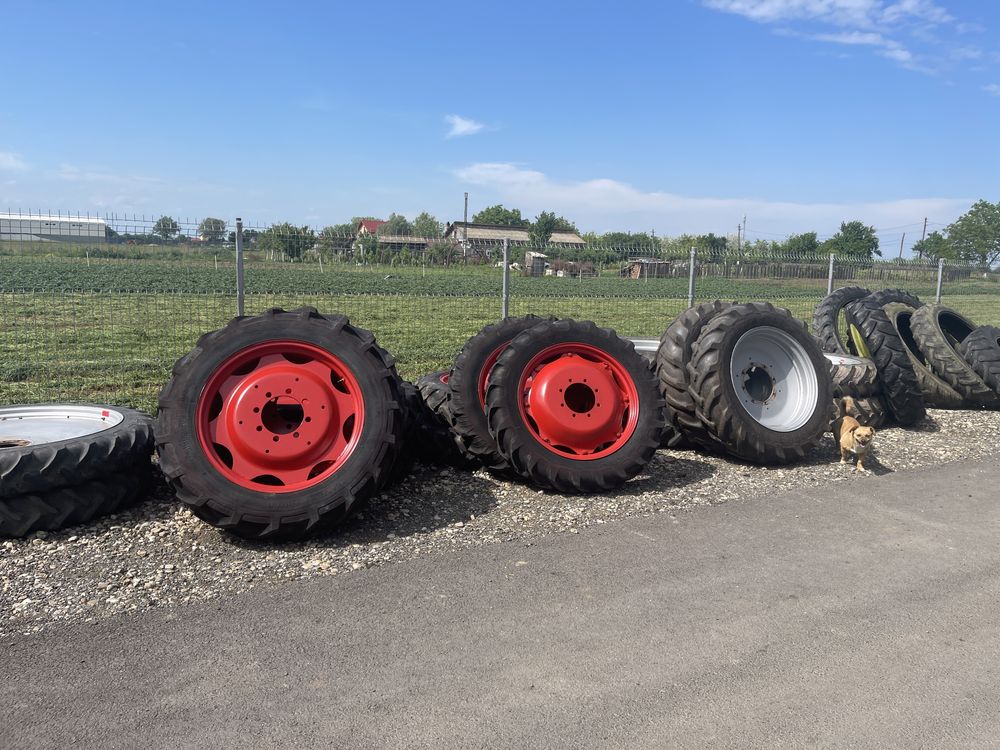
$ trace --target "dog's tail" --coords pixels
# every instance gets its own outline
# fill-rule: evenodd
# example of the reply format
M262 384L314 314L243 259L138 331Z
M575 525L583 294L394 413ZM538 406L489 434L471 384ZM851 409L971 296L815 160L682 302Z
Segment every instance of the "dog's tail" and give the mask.
M844 396L840 402L840 418L847 416L853 416L856 412L856 406L853 397L849 396Z

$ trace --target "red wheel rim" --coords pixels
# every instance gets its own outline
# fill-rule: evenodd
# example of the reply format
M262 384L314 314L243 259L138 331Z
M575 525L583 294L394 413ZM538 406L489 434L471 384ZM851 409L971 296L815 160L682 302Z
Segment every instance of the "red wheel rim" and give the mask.
M524 369L519 380L520 406L521 417L539 443L554 453L573 460L595 460L609 456L626 444L635 431L638 420L639 404L638 392L632 377L616 359L599 348L584 343L565 343L548 347L535 356Z
M504 343L494 350L485 361L483 366L480 370L477 381L477 390L479 397L481 406L485 411L486 401L486 393L489 376L492 370L500 356L510 344Z
M364 401L357 379L338 357L319 347L303 342L284 340L253 345L231 356L216 368L199 397L196 415L198 439L205 454L221 474L237 485L262 492L292 492L315 486L337 472L355 449L364 426Z

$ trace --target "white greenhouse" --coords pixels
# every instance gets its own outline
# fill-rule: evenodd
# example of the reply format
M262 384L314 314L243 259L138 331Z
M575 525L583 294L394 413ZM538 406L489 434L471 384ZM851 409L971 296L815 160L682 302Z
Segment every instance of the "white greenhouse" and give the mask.
M7 213L0 213L0 241L27 242L62 242L96 244L105 243L107 226L105 220L97 218L50 215Z

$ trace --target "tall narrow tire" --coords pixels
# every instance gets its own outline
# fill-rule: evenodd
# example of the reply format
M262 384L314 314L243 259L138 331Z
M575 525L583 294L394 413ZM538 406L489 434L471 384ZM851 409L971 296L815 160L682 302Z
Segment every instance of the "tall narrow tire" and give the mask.
M916 295L901 289L884 289L872 292L869 298L877 304L883 306L890 304L903 304L915 309L923 306L924 304Z
M160 395L156 431L161 468L180 499L199 517L215 526L249 539L294 539L337 524L377 493L387 482L401 446L404 424L398 378L391 356L378 346L371 332L352 326L344 315L323 316L310 306L287 312L276 308L254 317L236 318L225 327L202 336L195 348L179 360Z
M976 373L996 394L1000 397L1000 328L989 326L982 326L977 328L964 339L959 346L959 352L963 358Z
M31 493L0 499L0 537L20 538L36 531L53 531L86 523L129 506L145 497L151 485L152 465L147 461L132 469L128 469L66 487L60 487L37 493Z
M468 340L454 362L449 381L452 429L462 442L464 452L472 455L489 470L502 472L509 468L508 462L500 453L490 432L485 413L485 399L489 374L503 352L515 337L545 320L532 314L524 317L511 317L485 327L477 334Z
M468 469L479 465L478 459L466 450L464 444L451 429L455 417L451 414L450 371L439 371L422 376L416 383L422 402L423 408L418 435L418 454L425 463L454 466L459 468Z
M58 487L74 486L96 477L109 474L142 461L148 462L153 450L153 433L152 418L143 412L122 407L103 405L42 404L0 407L0 497L10 497L32 493L43 493Z
M828 430L831 418L832 386L828 362L806 327L787 310L776 308L768 303L733 304L718 314L703 328L688 366L692 393L698 406L698 414L704 425L726 448L729 453L744 460L762 464L784 464L803 459L816 441Z
M926 415L925 407L918 380L905 345L892 322L880 306L874 300L862 299L849 304L845 311L847 319L863 339L864 344L877 366L884 400L891 414L898 423L905 426L914 424Z
M849 303L864 298L871 294L869 289L858 287L842 287L823 298L814 310L813 323L813 330L824 351L837 354L852 355L859 354L847 332L841 330L840 319L841 314ZM842 342L847 339L847 346Z
M996 408L1000 399L995 391L983 380L958 351L959 346L976 328L975 324L957 312L943 305L933 304L922 307L913 314L911 325L914 337L924 354L931 370L962 396L970 407Z
M711 452L720 453L725 449L704 426L698 416L696 404L689 390L690 382L687 368L693 347L705 325L731 304L717 300L690 307L680 314L663 332L655 358L658 383L666 408L668 447L675 447L687 443Z
M408 381L400 379L398 383L399 401L401 409L402 423L400 442L395 461L389 470L387 479L386 486L396 485L412 472L417 462L420 443L420 437L419 432L422 415L423 404L419 393L415 385Z
M926 364L926 356L921 350L913 334L911 324L916 308L908 304L896 302L883 305L883 310L893 325L905 346L915 373L926 406L944 409L962 409L965 402L961 394L934 373Z
M837 398L846 396L859 397L865 397L879 394L880 388L875 363L870 359L847 355L833 354L826 351L825 356L829 364L834 397Z
M646 466L657 450L664 423L664 407L654 372L629 341L588 321L559 320L539 323L514 338L499 358L489 377L487 391L487 415L489 426L502 455L516 471L540 487L571 493L606 491L624 484Z

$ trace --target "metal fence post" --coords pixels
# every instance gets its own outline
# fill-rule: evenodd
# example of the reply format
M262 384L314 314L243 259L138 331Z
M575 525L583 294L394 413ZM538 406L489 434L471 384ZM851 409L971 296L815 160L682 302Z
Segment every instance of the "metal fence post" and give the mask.
M235 235L236 255L237 287L237 312L238 316L243 316L245 312L245 295L244 272L243 241L243 228L241 218L237 218Z
M501 320L506 319L509 315L510 280L509 241L506 237L503 241L503 256L502 287L501 314Z
M695 284L696 248L692 247L690 251L689 272L688 299L688 307L692 307L694 305L695 293Z
M832 294L833 290L834 278L835 254L831 252L829 260L828 282L827 291L827 295Z
M936 303L941 303L943 278L944 258L939 258L936 291Z

